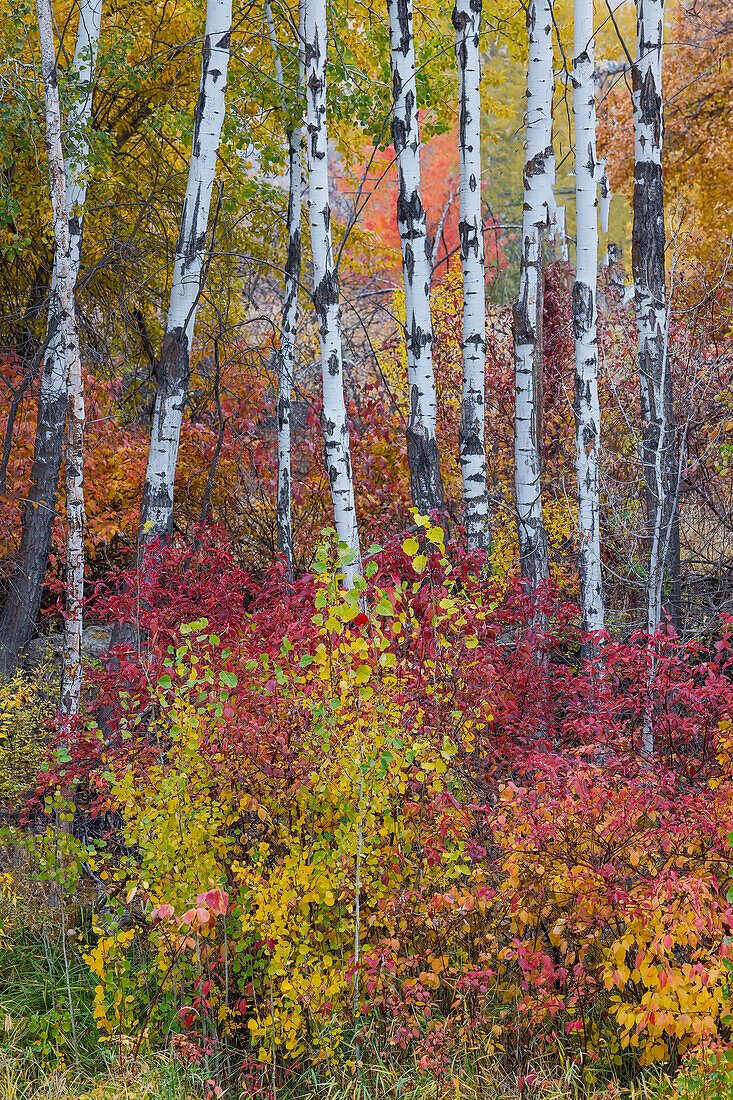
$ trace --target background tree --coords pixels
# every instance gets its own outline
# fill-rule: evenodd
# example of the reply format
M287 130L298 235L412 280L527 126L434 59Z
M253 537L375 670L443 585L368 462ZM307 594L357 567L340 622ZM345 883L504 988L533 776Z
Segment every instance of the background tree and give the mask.
M530 0L527 10L529 45L527 78L526 155L524 174L524 201L519 296L514 308L515 382L515 485L521 573L532 589L549 576L548 542L542 512L543 346L544 238L554 215L555 206L553 190L555 169L552 129L554 84L552 3L548 0Z
M191 158L173 274L170 299L160 359L156 367L157 385L151 428L150 447L141 508L141 534L143 539L157 535L171 535L173 527L173 494L183 409L189 387L191 350L196 313L202 288L208 221L226 105L226 89L232 19L231 0L208 0L202 55L200 90L196 110Z
M41 602L42 588L51 546L67 410L68 369L61 320L56 311L64 299L58 289L60 263L74 295L80 267L85 204L89 174L89 141L87 133L92 109L95 65L99 42L102 0L80 0L66 133L70 147L66 161L64 187L55 191L55 200L62 194L67 207L68 257L59 243L59 214L54 219L54 253L45 345L27 366L28 378L36 368L36 361L42 357L41 385L39 394L34 455L28 500L22 515L19 552L0 619L0 666L10 668L33 633ZM83 405L77 410L78 396L73 401L73 447L81 447L79 416L83 422ZM69 519L77 539L81 537L81 519L77 515ZM49 113L57 108L55 103L46 106L46 126L48 139ZM33 336L29 333L23 340L33 354ZM58 84L55 62L53 72L45 78ZM74 377L74 387L78 390L82 379ZM50 15L44 7L43 19Z
M601 631L604 625L604 604L601 557L599 474L600 422L601 413L598 394L597 289L598 250L598 194L599 166L596 155L595 60L593 16L593 0L575 0L574 22L573 99L575 154L577 241L576 248L576 270L572 293L572 318L575 349L575 406L578 508L580 597L583 629L587 632Z
M314 281L313 300L319 324L323 401L321 420L324 438L326 466L330 485L336 531L339 540L351 553L352 559L346 566L346 583L350 586L361 571L359 535L355 506L348 419L345 406L338 275L334 266L329 193L327 95L328 24L325 0L305 0L305 69L308 187L308 201Z
M38 0L37 8L46 120L46 137L54 231L54 272L52 315L59 329L65 364L66 420L65 474L66 482L66 606L64 636L64 661L60 711L65 729L80 709L82 678L82 642L84 587L84 471L83 436L85 417L83 383L75 310L74 291L78 266L78 250L74 264L73 248L62 143L62 124L53 29L54 18L50 0Z
M444 493L436 435L437 404L432 359L433 332L430 311L430 290L433 261L421 191L420 164L420 140L414 46L412 0L388 0L393 98L392 134L398 173L397 222L401 241L404 282L409 400L407 431L407 451L413 503L421 514L444 509Z
M665 249L666 244L662 158L663 137L662 60L664 29L664 0L637 0L637 48L632 91L635 149L633 248L632 257L637 325L641 398L642 442L649 550L648 629L653 633L662 617L665 575L670 570L672 589L667 605L677 626L680 621L680 547L678 505L678 467L672 382L668 353L668 324Z
M460 237L463 272L463 383L459 437L467 538L469 549L488 549L489 541L484 410L486 338L486 320L483 221L481 205L481 71L480 60L481 0L459 0L453 12L459 80Z
M289 575L293 577L293 550L291 504L291 420L292 392L295 362L295 344L298 321L298 299L301 271L301 211L303 130L299 119L294 124L291 120L292 110L287 102L280 50L270 3L266 0L266 15L273 52L289 159L288 180L287 230L288 244L285 272L285 293L278 358L278 398L277 402L278 448L277 519L278 549L285 559ZM296 43L297 75L295 110L302 113L301 103L304 86L304 41L305 19L304 0L299 1L298 39Z

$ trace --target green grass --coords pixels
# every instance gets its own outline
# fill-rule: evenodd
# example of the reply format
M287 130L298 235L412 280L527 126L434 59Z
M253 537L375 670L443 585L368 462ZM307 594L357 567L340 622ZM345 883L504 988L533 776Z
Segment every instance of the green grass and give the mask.
M73 1063L82 1071L92 1070L99 1058L99 1046L93 1012L93 983L91 974L76 949L71 936L62 933L58 918L55 926L42 919L33 927L11 927L6 940L0 941L0 1050L6 1058L22 1058L27 1066L27 1075L32 1076L35 1070L42 1074Z

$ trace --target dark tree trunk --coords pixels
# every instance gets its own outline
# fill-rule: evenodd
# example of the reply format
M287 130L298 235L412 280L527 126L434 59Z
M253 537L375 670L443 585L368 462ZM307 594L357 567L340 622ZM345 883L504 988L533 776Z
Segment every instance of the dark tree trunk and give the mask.
M0 620L0 671L8 672L16 666L20 652L33 635L40 608L43 583L50 551L58 491L58 482L62 456L66 407L65 386L58 387L48 384L43 387L39 401L34 457L31 473L31 484L22 520L20 549L9 582L9 589ZM54 356L48 356L44 364L44 375L58 363Z

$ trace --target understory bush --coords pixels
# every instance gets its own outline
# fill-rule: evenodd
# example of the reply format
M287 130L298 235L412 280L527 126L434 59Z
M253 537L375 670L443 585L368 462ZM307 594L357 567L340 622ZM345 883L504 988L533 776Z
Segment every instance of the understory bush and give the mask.
M540 617L517 586L485 577L426 520L413 536L368 556L367 579L350 593L339 588L340 564L322 547L312 576L288 583L277 570L258 583L228 563L225 548L217 541L163 550L145 576L141 653L120 653L115 676L98 669L87 721L46 774L47 789L74 781L78 808L122 811L124 840L84 850L92 873L107 884L107 904L84 954L95 980L94 1015L104 1040L139 1050L160 1042L194 1065L219 1064L225 1052L237 1048L247 1091L280 1086L309 1067L359 1066L370 1050L448 1081L461 1066L492 1059L532 1088L544 1056L559 1049L578 1080L626 1079L645 1066L672 1067L729 1036L728 946L733 914L725 896L731 869L731 685L728 625L710 654L671 633L603 643L601 661L580 661L576 609L549 591ZM103 598L118 618L132 613L122 593ZM656 739L655 766L639 751L645 729Z
M53 674L50 668L43 666L30 675L20 671L0 682L0 804L10 810L16 809L21 797L33 787L44 758L48 734L47 727L54 713L53 688Z

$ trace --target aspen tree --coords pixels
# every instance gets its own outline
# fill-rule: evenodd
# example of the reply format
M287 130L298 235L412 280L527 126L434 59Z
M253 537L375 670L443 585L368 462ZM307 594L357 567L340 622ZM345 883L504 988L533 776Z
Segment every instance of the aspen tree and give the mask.
M346 568L346 584L352 587L355 576L361 573L359 536L355 506L348 422L345 402L338 275L334 265L329 194L327 108L327 67L328 33L326 0L303 0L305 7L305 43L306 137L308 177L308 203L314 275L314 303L319 325L323 395L322 424L324 436L326 466L330 483L337 538L351 553L352 561Z
M95 63L98 50L103 0L80 0L79 15L73 62L72 100L67 111L66 132L74 140L65 162L65 207L69 240L68 257L55 247L47 325L46 346L41 377L34 456L27 504L22 519L19 559L0 621L0 660L12 665L23 645L31 638L40 607L42 588L52 541L67 408L67 362L59 310L61 299L59 292L60 266L62 262L73 296L80 268L84 213L88 181L89 143L87 133L92 109Z
M231 0L208 0L199 93L195 111L193 141L164 336L157 371L157 384L141 512L140 538L142 542L156 536L167 536L172 533L174 484L183 411L188 391L191 349L197 308L202 288L202 273L206 249L207 228L221 135L226 110L226 91L232 20Z
M489 538L484 418L486 339L484 252L481 200L481 153L480 40L482 9L481 0L457 0L453 15L456 38L459 84L460 243L463 272L462 393L459 439L468 548L488 550Z
M270 0L266 0L266 14L269 35L274 57L276 75L286 136L288 142L289 178L287 217L288 248L285 269L285 297L282 314L280 345L278 351L278 397L277 401L278 455L276 518L278 551L285 559L289 577L293 578L293 551L291 505L291 411L296 339L298 320L298 295L301 273L301 206L303 129L300 124L293 125L289 122L282 65ZM304 60L305 0L299 0L299 17L297 103L302 99L304 81Z
M601 563L599 477L600 413L598 390L597 295L598 239L598 184L603 168L596 159L596 110L595 106L593 0L574 0L573 110L574 118L577 231L576 276L572 292L572 319L575 349L575 410L578 523L580 544L579 565L582 627L585 632L601 631L604 625L604 602Z
M542 377L543 355L542 324L544 289L543 238L555 219L554 183L555 163L552 135L552 105L554 88L552 0L529 0L527 19L529 42L527 94L526 156L524 174L524 200L519 295L513 309L515 368L515 483L521 575L531 590L549 577L548 543L542 512L541 478L542 464Z
M432 277L432 254L421 193L420 150L412 0L387 0L391 46L391 67L393 87L392 134L398 174L397 222L401 243L405 295L408 396L407 452L413 504L423 514L444 510L444 492L436 434L437 422L437 399L432 357L433 331L430 306L430 288Z
M641 398L643 468L645 484L649 561L647 627L653 633L662 618L664 573L671 572L673 589L670 605L673 621L680 620L680 552L677 495L678 478L672 381L667 350L668 314L665 263L664 191L662 165L663 132L662 67L664 0L637 0L637 51L632 90L635 153L632 252Z
M64 628L64 659L60 713L66 723L79 713L82 677L82 647L84 580L84 468L83 437L85 417L83 381L76 318L74 294L76 275L72 260L72 243L61 137L62 124L53 30L54 19L50 0L37 0L37 8L44 93L46 136L53 218L54 252L53 316L56 322L65 364L66 414L65 480L66 484L66 610Z

